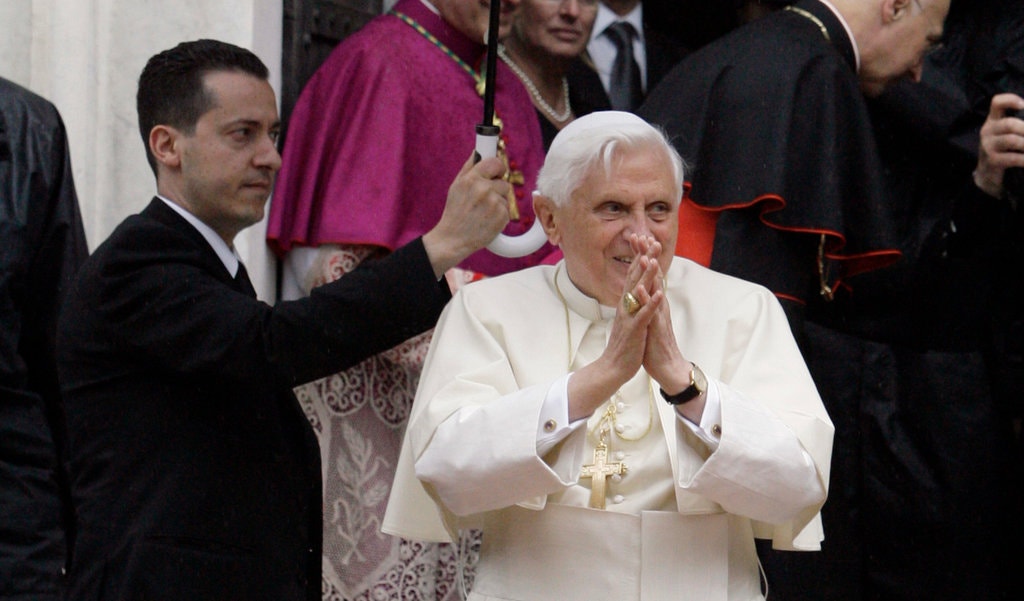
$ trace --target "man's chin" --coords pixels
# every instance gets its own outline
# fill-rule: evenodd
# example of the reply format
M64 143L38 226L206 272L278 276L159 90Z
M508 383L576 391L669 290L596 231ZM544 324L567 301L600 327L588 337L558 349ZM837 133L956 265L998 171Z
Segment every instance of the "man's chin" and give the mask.
M263 220L265 213L266 199L255 202L244 212L244 214L239 215L239 221L244 223L244 227L248 227L257 223Z

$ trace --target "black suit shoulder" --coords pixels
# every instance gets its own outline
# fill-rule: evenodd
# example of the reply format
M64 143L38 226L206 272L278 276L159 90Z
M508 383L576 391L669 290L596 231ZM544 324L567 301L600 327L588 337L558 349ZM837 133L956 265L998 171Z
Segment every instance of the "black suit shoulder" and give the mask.
M450 294L435 278L420 240L315 290L309 298L269 306L241 290L202 236L178 214L156 198L145 211L124 221L84 265L61 315L58 348L68 424L73 498L81 527L70 572L71 598L245 599L272 600L319 599L320 538L322 527L319 454L315 437L290 387L338 371L432 326Z
M449 295L446 286L437 282L419 240L378 261L368 262L343 278L315 290L311 297L270 306L241 292L207 242L190 224L156 199L143 213L127 218L89 259L76 282L74 298L64 309L62 329L66 349L78 349L92 329L169 371L185 373L216 373L223 377L250 378L256 365L262 377L278 376L279 382L294 385L339 371L433 326Z

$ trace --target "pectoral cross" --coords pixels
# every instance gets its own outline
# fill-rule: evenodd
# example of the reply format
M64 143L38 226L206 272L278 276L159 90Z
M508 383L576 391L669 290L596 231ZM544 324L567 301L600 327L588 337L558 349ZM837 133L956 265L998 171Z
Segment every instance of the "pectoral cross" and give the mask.
M503 162L506 168L506 172L503 179L514 186L522 186L525 182L525 178L522 170L513 169L508 156L504 139L499 139L497 155ZM509 203L510 217L512 221L519 221L520 215L513 188L508 194L507 199Z
M624 463L607 463L608 446L602 439L594 449L594 463L582 466L581 478L589 477L592 481L591 494L589 504L590 508L604 509L606 504L606 480L608 476L625 474L627 469Z

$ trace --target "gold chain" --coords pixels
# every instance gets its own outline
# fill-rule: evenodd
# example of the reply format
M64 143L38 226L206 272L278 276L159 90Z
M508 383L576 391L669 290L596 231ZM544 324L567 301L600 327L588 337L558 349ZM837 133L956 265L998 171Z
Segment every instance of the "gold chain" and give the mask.
M826 235L822 233L818 247L817 260L817 265L819 280L819 291L821 296L827 301L832 301L834 298L834 290L828 283L829 278L825 248L827 240ZM786 6L784 10L788 10L805 18L816 24L827 41L831 41L827 28L819 18L806 10L793 6Z
M811 21L817 25L826 40L831 41L830 36L826 27L822 21L818 17L803 9L793 6L787 6L783 9L799 15Z
M818 275L819 277L820 294L826 301L830 301L834 300L834 288L828 284L829 278L829 271L827 263L826 248L827 236L823 233L820 238L820 242L818 247L817 260Z
M633 437L628 437L618 431L619 425L617 419L618 408L615 399L621 400L621 394L617 391L608 402L608 405L595 428L596 433L590 432L599 441L603 440L607 441L606 435L611 431L614 431L617 438L624 441L631 442L635 442L644 438L651 430L653 426L655 409L653 387L650 378L648 378L649 398L649 411L647 427L640 435Z

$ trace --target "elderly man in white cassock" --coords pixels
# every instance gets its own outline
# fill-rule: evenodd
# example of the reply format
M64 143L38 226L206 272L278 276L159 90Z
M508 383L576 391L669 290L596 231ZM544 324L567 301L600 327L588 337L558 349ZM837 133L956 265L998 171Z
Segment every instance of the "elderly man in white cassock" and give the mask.
M538 179L534 205L550 241L562 249L565 260L470 284L458 292L439 321L420 381L383 530L410 538L456 541L460 530L483 529L483 540L470 600L507 599L536 601L572 599L746 601L764 598L754 538L770 538L780 549L817 550L823 537L818 513L826 497L833 428L774 296L766 289L674 257L683 177L683 163L660 131L630 113L607 111L584 116L564 128L554 140Z

